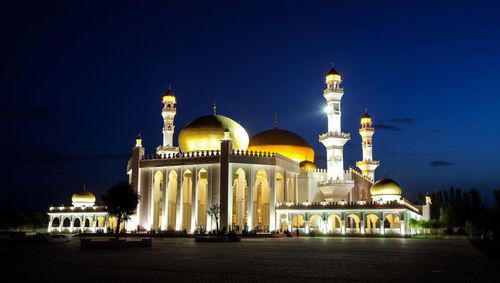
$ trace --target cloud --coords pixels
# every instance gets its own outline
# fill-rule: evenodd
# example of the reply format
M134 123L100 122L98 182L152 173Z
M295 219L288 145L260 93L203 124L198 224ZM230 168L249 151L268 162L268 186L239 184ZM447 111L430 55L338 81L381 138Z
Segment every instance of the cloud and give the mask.
M454 162L451 162L439 160L436 160L429 162L429 165L435 167L445 166L449 166L454 165Z
M378 130L396 131L400 131L400 128L394 125L386 124L377 124L373 126Z
M389 122L403 124L408 124L406 125L413 124L417 121L416 120L415 118L404 117L402 118L393 118L389 119Z

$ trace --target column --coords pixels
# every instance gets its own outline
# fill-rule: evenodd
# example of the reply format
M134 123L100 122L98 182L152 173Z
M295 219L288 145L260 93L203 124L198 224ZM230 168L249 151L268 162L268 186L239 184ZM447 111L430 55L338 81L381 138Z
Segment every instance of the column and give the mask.
M341 234L344 235L346 234L346 230L345 223L346 221L345 220L341 220L340 222L341 230Z
M406 228L405 226L405 222L404 220L400 220L400 233L403 237L406 233L405 228Z
M383 235L385 234L385 229L384 224L385 220L384 215L385 217L384 213L381 213L380 220L379 218L380 228L380 234Z
M327 232L328 222L327 220L323 220L322 223L323 223L322 226L322 233L326 234Z
M363 235L365 234L365 222L364 217L360 222L361 227L359 228L362 230L360 230Z

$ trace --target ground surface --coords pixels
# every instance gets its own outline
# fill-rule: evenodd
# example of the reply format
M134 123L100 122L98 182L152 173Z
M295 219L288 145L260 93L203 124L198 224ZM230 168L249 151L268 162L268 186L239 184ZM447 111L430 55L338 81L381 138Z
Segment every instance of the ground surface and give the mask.
M78 238L68 243L46 246L16 247L0 247L0 254L2 261L0 275L2 282L23 281L99 281L180 281L192 280L211 281L360 281L479 281L500 282L500 262L488 259L475 249L464 239L441 240L436 239L314 238L244 239L239 243L195 243L193 239L164 238L154 239L152 248L137 248L114 250L80 250Z

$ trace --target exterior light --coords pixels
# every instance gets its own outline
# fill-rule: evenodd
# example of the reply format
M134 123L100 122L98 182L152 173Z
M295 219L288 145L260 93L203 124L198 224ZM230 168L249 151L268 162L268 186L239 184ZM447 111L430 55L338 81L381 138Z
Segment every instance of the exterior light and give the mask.
M329 107L327 106L326 105L323 109L323 110L327 115L329 112Z

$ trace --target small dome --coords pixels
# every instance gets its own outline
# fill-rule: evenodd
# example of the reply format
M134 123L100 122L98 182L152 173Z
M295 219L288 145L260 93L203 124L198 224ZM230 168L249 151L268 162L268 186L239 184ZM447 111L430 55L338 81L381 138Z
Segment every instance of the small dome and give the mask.
M220 146L221 142L224 138L224 133L227 129L229 132L229 136L232 141L233 149L238 150L246 150L249 143L249 138L245 129L239 124L230 118L220 115L205 115L207 116L202 116L190 122L180 131L178 140L180 148L184 152L215 150L220 150Z
M398 183L393 180L388 178L384 178L384 179L379 180L373 184L370 190L372 197L375 196L400 196L402 191L401 188Z
M372 118L366 111L361 118L364 119L371 119Z
M334 75L340 76L340 73L337 72L333 66L332 67L328 73L327 76Z
M317 166L312 162L308 160L305 160L301 162L300 161L299 166L301 171L309 171L316 170L317 168Z
M257 151L274 152L299 162L306 160L314 161L314 150L310 144L302 137L290 131L275 128L258 133L250 139L248 150Z
M72 201L73 206L79 207L84 206L92 206L95 204L96 198L94 194L90 191L86 189L84 189L79 192L73 194L71 199Z

